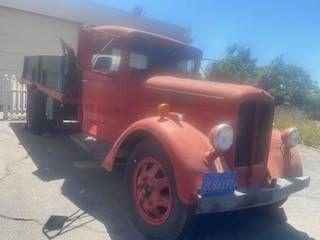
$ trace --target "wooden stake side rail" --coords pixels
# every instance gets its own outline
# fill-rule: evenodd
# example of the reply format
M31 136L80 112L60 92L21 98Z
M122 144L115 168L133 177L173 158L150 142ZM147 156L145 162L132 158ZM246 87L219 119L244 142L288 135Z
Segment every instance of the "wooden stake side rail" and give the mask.
M74 98L67 96L66 95L62 93L52 89L44 86L40 84L29 80L24 78L22 78L22 82L26 83L28 87L29 86L33 85L36 86L38 90L58 101L64 104L80 105L80 99L78 98Z

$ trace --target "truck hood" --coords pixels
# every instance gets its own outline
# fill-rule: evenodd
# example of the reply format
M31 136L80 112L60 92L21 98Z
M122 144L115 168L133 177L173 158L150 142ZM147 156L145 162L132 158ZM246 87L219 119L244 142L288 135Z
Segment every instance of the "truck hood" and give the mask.
M261 98L272 101L272 96L262 89L261 88L249 85L235 84L226 83L209 81L205 80L201 80L187 79L169 76L156 76L150 78L146 80L145 85L146 88L156 89L162 91L180 94L187 95L212 98L217 99L224 99L228 100L233 99L240 99L244 100L247 98Z

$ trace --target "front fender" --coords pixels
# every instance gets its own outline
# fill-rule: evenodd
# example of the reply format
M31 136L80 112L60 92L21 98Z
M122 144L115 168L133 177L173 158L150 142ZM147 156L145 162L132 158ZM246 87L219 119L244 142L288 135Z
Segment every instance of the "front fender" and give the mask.
M272 133L270 150L269 155L268 163L267 165L269 178L271 179L287 177L299 177L303 175L303 171L300 156L296 149L293 148L289 149L284 146L281 139L281 132L275 128Z
M194 203L193 193L196 193L201 184L201 177L203 173L209 171L203 160L204 153L212 148L212 147L207 136L202 133L186 122L182 121L174 121L170 119L161 119L158 117L151 117L136 122L129 127L119 138L115 143L104 161L103 165L107 170L111 171L116 160L117 153L126 139L137 132L147 132L159 141L169 156L173 170L175 180L175 184L179 198L183 202L190 205Z

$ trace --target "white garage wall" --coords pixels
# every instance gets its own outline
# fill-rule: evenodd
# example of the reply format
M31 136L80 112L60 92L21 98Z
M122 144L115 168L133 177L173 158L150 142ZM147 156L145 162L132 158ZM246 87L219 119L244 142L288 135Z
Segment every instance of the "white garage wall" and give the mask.
M78 34L80 24L40 15L8 8L4 7L0 7L0 77L4 74L16 74L19 79L21 76L24 56L29 55L50 54L57 55L61 54L60 38L62 38L76 50Z
M118 25L136 28L177 39L181 41L191 43L190 30L183 27L171 24L151 18L147 16L138 16L132 13L109 7L104 4L99 4L89 0L0 0L0 6L12 8L44 15L74 22L82 23L88 25ZM109 1L105 1L106 5Z

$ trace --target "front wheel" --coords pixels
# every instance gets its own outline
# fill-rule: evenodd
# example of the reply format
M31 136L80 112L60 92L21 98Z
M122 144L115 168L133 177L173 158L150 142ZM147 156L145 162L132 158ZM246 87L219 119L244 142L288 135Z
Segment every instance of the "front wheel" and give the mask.
M131 219L136 228L149 239L166 239L171 240L176 239L184 234L187 227L191 224L192 214L192 208L179 200L176 190L174 177L169 158L159 143L153 140L147 140L139 143L132 152L129 158L125 174L125 184L127 192L128 205Z
M273 211L278 209L286 202L288 198L286 198L282 200L281 201L270 204L271 205L262 206L261 209L265 211Z

